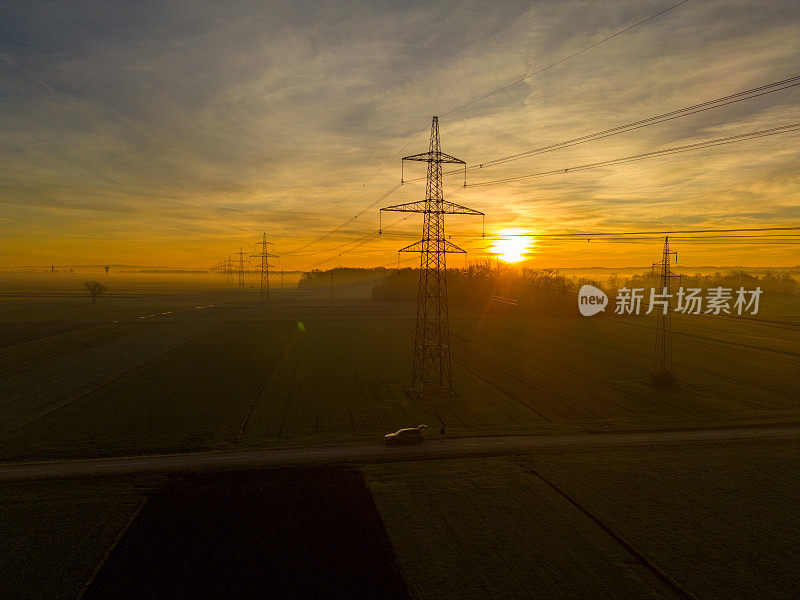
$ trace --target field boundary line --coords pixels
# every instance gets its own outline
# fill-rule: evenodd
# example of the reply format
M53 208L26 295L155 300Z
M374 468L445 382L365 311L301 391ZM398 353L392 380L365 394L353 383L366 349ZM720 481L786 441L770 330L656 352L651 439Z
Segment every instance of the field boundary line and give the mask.
M636 549L633 545L615 531L581 503L553 482L546 478L530 465L523 465L522 469L534 475L565 499L598 526L621 546L625 550L635 558L655 576L685 600L698 600L687 591L675 580L651 561L642 553Z
M141 513L146 503L147 499L143 498L136 509L133 514L119 532L112 543L106 551L104 555L95 568L87 581L84 583L78 596L78 600L82 600L89 588L97 577L105 564L124 536Z
M63 396L69 398L65 400L55 400L55 405L28 421L22 424L2 432L0 434L4 436L11 435L20 431L42 419L54 413L111 384L125 376L142 367L149 365L167 354L193 341L199 337L218 328L222 324L219 324L192 337L173 348L169 349L162 353L142 363L140 363L116 375L102 380L87 384Z
M91 321L87 322L6 322L4 325L18 324L27 327L35 325L78 325L80 326L60 332L46 334L42 336L32 338L22 341L8 344L0 340L0 348L10 348L25 344L38 342L62 335L67 335L74 332L81 331L107 325L113 324L113 321Z
M247 426L256 406L261 399L262 394L276 367L284 357L288 351L296 334L293 334L289 340L286 343L280 357L275 360L271 368L265 376L259 389L259 390L250 406L246 415L241 425L236 442L237 444L241 443L246 432Z

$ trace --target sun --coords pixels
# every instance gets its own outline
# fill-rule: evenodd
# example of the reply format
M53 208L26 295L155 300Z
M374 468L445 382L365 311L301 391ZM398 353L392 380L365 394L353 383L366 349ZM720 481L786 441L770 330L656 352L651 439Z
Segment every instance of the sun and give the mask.
M497 233L501 236L509 236L498 238L489 250L493 253L499 256L501 260L507 263L513 263L521 261L527 258L527 254L533 243L533 240L528 231L520 229L504 229Z

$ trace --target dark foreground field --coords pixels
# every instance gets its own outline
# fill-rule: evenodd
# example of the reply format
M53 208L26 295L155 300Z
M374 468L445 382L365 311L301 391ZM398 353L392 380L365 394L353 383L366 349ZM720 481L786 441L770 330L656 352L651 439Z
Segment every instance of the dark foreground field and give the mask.
M497 456L364 464L355 472L352 467L299 467L246 472L82 478L3 483L0 489L0 533L12 543L0 545L0 597L5 599L76 598L90 581L87 597L307 597L457 599L694 598L707 600L792 598L800 585L797 500L800 457L796 441L740 441L612 448L541 449Z
M686 446L678 448L593 449L526 453L515 456L369 465L364 468L413 597L429 599L538 598L544 599L617 598L775 599L795 597L800 586L797 500L800 490L796 474L800 468L800 453L796 442Z
M676 388L666 392L649 386L655 322L650 318L537 313L487 300L485 307L451 309L451 338L456 397L431 401L408 396L415 319L413 304L371 301L368 290L340 291L332 304L326 292L277 291L270 304L259 303L257 293L207 290L167 290L109 295L92 306L85 298L64 293L45 296L5 295L0 291L0 344L0 461L107 456L240 448L373 441L403 426L444 423L452 436L656 429L800 422L800 304L796 295L765 295L758 318L700 315L673 319Z
M491 457L361 465L368 492L357 471L319 469L210 476L102 477L0 483L0 598L77 598L88 581L90 597L158 596L217 597L239 590L238 597L308 597L521 598L789 598L798 590L797 443L684 443L656 450L645 446L611 450L519 451ZM278 291L270 304L260 304L255 293L208 289L124 289L92 303L71 292L33 294L0 288L0 462L370 442L401 426L445 423L451 437L688 429L800 423L800 304L796 295L765 295L757 318L699 316L673 319L676 390L655 390L649 383L654 323L647 318L537 314L509 304L451 310L455 397L434 402L408 396L414 321L414 305L371 301L368 290L339 290L333 304L326 292Z
M314 598L374 598L397 599L408 598L408 593L393 556L392 548L371 496L358 470L320 467L181 476L149 494L143 507L86 592L85 598Z

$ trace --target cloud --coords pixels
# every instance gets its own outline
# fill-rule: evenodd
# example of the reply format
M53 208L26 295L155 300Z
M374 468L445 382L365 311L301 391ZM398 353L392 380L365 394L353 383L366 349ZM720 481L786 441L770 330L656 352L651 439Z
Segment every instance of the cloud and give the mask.
M203 266L267 229L283 247L297 247L335 227L396 184L400 170L399 157L380 170L392 156L425 151L430 114L444 114L543 67L664 8L663 1L644 2L372 3L209 3L41 5L29 2L10 5L2 25L0 140L0 188L7 213L4 232L14 239L36 240L57 235L84 239L101 226L128 246L127 237L141 245L141 255L163 254L166 243L195 244L196 254L174 254L186 266ZM552 69L441 118L443 149L472 164L556 142L798 74L800 8L790 3L717 2L689 3ZM796 133L650 161L461 191L457 201L486 212L489 227L517 226L552 231L586 227L661 226L670 223L782 222L797 218ZM799 121L798 87L628 134L470 173L472 182L576 165ZM317 246L318 256L377 228L377 208ZM377 239L340 260L390 261L399 239ZM67 261L92 262L97 246L70 243ZM389 197L386 204L418 200L424 187L407 184ZM473 235L480 226L462 217L447 220L456 234ZM18 264L31 247L7 243L4 264ZM420 223L411 218L398 226L411 233ZM447 190L459 190L456 177L447 180Z

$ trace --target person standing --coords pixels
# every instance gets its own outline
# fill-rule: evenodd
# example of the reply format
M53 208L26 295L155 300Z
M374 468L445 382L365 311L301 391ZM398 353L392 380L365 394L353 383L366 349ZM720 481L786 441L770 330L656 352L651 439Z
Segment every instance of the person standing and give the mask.
M440 441L445 441L446 437L446 433L444 425L442 424L440 431Z

